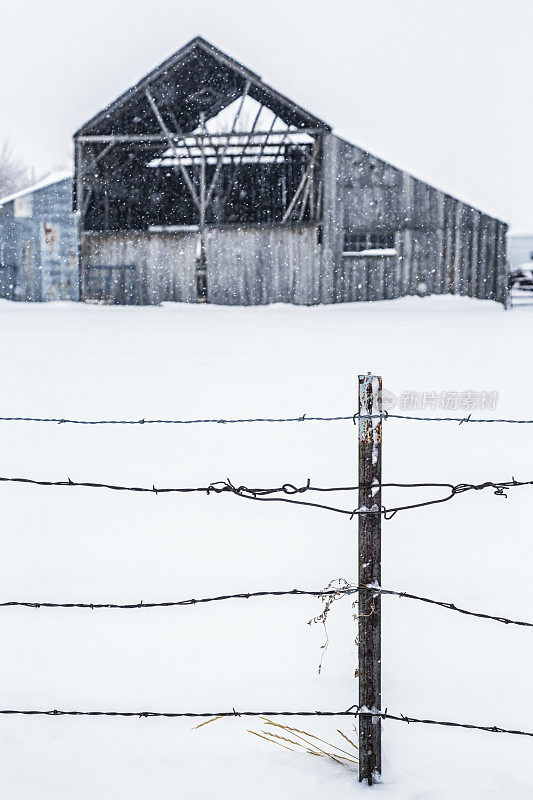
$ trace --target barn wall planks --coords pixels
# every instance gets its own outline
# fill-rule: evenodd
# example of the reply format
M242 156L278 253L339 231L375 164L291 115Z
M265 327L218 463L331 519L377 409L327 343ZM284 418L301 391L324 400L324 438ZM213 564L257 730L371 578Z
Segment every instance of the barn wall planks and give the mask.
M343 293L342 278L343 263L342 259L344 220L343 216L342 203L343 198L338 187L341 154L340 149L341 140L334 136L328 134L323 136L323 157L322 161L323 175L322 245L320 275L320 300L324 303L333 303L342 299Z
M276 303L314 304L320 302L320 264L316 228L312 226L289 227L274 226L266 228L246 227L212 229L207 232L206 246L208 296L209 302L230 305L256 305Z
M345 302L370 299L387 299L406 295L451 293L505 302L507 273L505 238L508 226L330 133L324 135L324 219L321 281L327 289L321 293L321 302ZM355 233L394 233L396 257L385 256L378 267L373 256L371 272L383 271L383 280L371 277L366 261L342 256L344 231Z
M102 267L118 270L127 266L135 267L135 284L134 301L136 305L158 304L166 300L174 300L182 302L196 302L195 281L196 236L192 233L175 234L119 232L115 233L83 235L82 254L85 271L93 267ZM120 285L112 281L109 302L120 302L116 292L120 292ZM105 286L101 285L100 291L105 293ZM106 280L101 270L102 281Z
M275 226L260 228L254 227L209 228L206 235L206 251L208 298L210 303L230 305L258 305L280 302L310 305L320 302L320 249L317 244L317 229L312 226L287 227ZM96 281L101 280L100 287L93 287L87 299L96 299L110 289L109 302L121 302L122 287L119 281L107 281L103 270L94 269L105 267L115 274L121 269L130 266L135 268L134 304L157 304L164 301L197 302L195 276L197 244L197 234L193 232L175 233L121 232L115 233L83 235L83 261L86 273L93 267Z

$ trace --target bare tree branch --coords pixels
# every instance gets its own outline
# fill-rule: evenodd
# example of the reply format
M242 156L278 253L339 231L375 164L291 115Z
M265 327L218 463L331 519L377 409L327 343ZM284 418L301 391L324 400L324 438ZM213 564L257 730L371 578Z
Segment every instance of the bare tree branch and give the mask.
M19 190L24 187L29 178L28 169L25 163L14 155L10 144L8 140L4 140L0 145L0 198L4 197Z

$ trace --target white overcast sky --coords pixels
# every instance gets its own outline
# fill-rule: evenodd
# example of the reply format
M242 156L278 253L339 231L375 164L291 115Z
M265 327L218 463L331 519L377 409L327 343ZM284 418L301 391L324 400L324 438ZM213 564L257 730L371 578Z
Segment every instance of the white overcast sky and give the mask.
M16 153L41 172L71 166L71 134L81 124L198 33L258 73L263 79L330 123L338 134L428 181L506 220L515 228L533 229L533 0L271 0L260 2L241 0L0 0L0 140L7 137Z

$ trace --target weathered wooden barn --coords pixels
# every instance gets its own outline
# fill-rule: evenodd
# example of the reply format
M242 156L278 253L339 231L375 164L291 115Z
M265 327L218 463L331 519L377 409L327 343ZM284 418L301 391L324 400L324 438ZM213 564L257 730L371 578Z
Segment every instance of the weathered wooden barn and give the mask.
M80 256L80 298L123 303L150 304L168 300L242 305L281 302L301 304L331 303L392 298L413 294L452 293L506 302L506 225L334 135L329 125L263 82L260 77L201 38L196 38L85 124L75 135L75 207L79 214Z
M53 173L33 186L0 200L0 297L20 301L78 300L77 228L75 216L72 211L72 175L68 173Z

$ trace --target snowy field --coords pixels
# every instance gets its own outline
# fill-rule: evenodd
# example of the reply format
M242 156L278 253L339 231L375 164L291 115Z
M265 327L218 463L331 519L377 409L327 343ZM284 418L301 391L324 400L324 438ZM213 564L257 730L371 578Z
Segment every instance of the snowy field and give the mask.
M408 391L498 391L498 408L486 416L533 417L533 381L530 352L533 308L505 312L494 303L455 298L411 299L381 303L312 308L230 308L172 305L156 308L0 304L2 384L0 415L130 419L351 414L356 410L357 374L372 370L396 396ZM337 601L328 620L329 648L318 676L324 629L306 623L322 610L314 598L284 597L139 611L0 609L0 708L174 711L344 709L357 702L355 633L350 598ZM175 719L0 717L0 792L11 800L188 800L322 800L376 795L387 800L529 800L533 793L533 739L388 721L383 725L384 783L369 790L357 784L357 773L325 759L283 750L246 732L262 728L259 719L230 718L193 730L196 721ZM107 602L161 601L265 589L320 588L336 577L356 581L356 522L324 511L222 496L145 495L3 484L1 488L0 600ZM223 479L262 487L286 482L337 485L356 483L356 430L351 422L286 424L101 427L1 422L1 475L169 486L201 485ZM383 598L383 706L393 713L533 730L533 632L390 597ZM488 613L533 620L531 511L533 488L512 489L507 500L487 492L460 496L450 503L400 514L383 525L383 586L434 597ZM533 478L533 426L432 424L390 420L384 424L384 481L475 482ZM351 719L308 719L293 723L325 738L355 735ZM339 504L353 508L354 498L342 497ZM385 505L400 498L384 493Z

